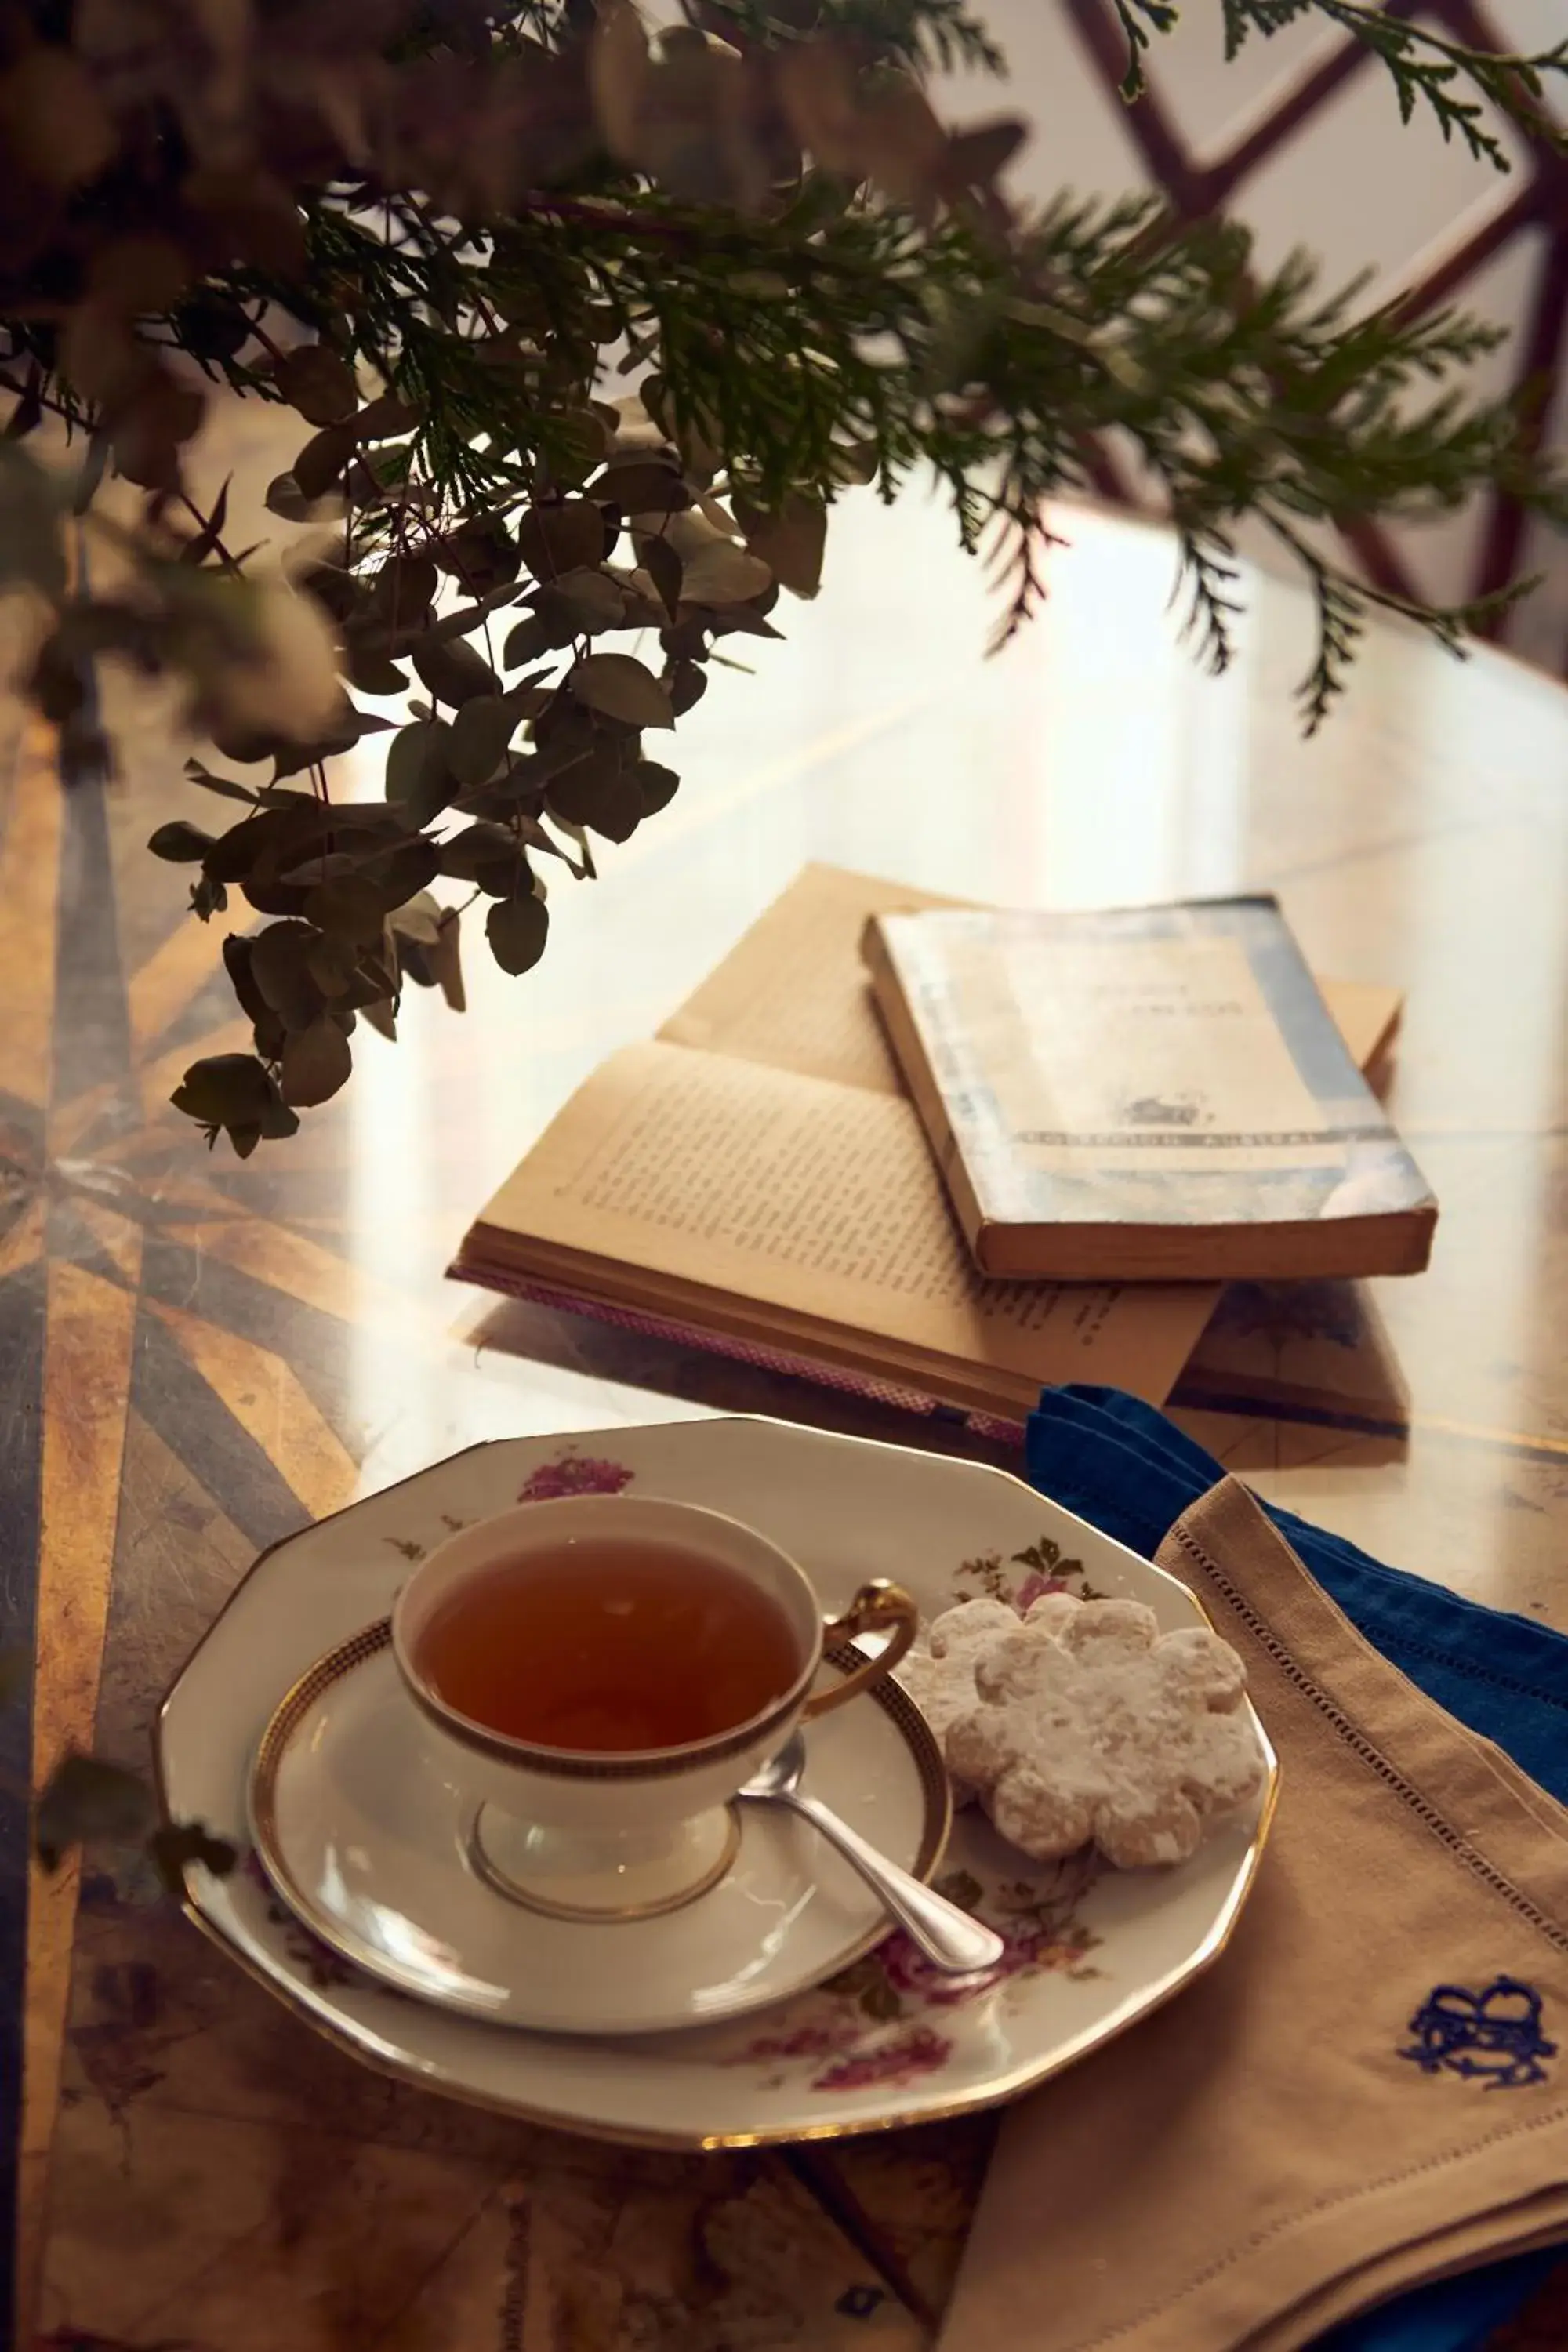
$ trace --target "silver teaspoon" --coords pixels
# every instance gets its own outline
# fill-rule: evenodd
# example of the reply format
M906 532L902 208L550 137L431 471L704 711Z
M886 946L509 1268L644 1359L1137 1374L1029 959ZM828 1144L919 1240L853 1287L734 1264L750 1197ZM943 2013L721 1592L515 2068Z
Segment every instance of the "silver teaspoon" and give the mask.
M799 1791L805 1759L804 1740L798 1734L737 1792L742 1801L779 1804L805 1818L845 1856L879 1895L886 1908L933 1966L949 1973L973 1973L995 1966L1006 1949L1001 1937L882 1854L818 1800Z

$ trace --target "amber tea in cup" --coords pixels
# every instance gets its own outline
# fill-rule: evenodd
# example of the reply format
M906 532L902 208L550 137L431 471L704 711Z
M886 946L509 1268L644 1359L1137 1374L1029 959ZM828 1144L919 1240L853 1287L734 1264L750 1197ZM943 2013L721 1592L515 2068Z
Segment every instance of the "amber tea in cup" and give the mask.
M505 1738L548 1748L611 1754L681 1748L743 1725L788 1691L803 1669L803 1644L783 1606L767 1591L722 1562L673 1546L602 1537L575 1540L557 1552L498 1561L450 1595L433 1613L419 1637L418 1664L435 1696L463 1717Z
M617 1493L530 1501L457 1530L416 1566L393 1607L392 1648L432 1769L450 1777L473 1803L468 1851L478 1875L507 1898L555 1917L606 1922L647 1917L694 1901L731 1866L741 1835L731 1801L745 1781L805 1723L848 1702L889 1673L914 1637L918 1616L910 1596L884 1580L862 1584L842 1613L826 1614L805 1570L763 1534L705 1506ZM824 1652L872 1633L886 1636L879 1652L820 1677Z

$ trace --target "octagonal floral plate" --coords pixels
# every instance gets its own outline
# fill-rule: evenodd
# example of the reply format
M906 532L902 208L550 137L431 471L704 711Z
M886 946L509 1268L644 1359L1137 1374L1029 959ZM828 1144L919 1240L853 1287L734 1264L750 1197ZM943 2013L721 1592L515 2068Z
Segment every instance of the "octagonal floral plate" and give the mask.
M1221 1825L1188 1864L1166 1872L1100 1872L1082 1857L1042 1868L1005 1845L974 1812L960 1813L938 1884L1003 1931L1006 1957L983 1979L942 1979L896 1934L836 1978L767 2011L724 2025L604 2041L511 2030L429 2007L351 1969L283 1910L251 1854L225 1880L191 1865L185 1906L197 1924L305 2020L373 2065L490 2109L633 2144L695 2147L847 2135L951 2116L1007 2099L1084 2055L1179 1990L1222 1950L1255 1874L1274 1798L1276 1765L1258 1726L1270 1767L1257 1811ZM161 1711L154 1747L164 1808L245 1847L247 1780L258 1739L281 1696L324 1652L385 1613L410 1564L453 1529L531 1497L625 1488L709 1505L755 1525L809 1570L826 1606L839 1608L868 1576L889 1576L910 1588L926 1615L978 1591L1027 1599L1049 1587L1139 1599L1167 1630L1203 1620L1187 1588L998 1469L763 1419L718 1419L479 1445L299 1534L260 1558L177 1679Z

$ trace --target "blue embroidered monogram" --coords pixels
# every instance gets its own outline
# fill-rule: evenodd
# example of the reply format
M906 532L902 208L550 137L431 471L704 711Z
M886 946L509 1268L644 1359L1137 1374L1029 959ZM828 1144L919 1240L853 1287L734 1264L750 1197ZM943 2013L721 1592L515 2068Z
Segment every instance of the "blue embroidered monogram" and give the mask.
M1408 2023L1415 2041L1397 2053L1430 2074L1444 2071L1484 2081L1485 2088L1519 2087L1546 2079L1542 2060L1556 2055L1556 2045L1542 2031L1542 1999L1532 1987L1502 1974L1479 1993L1453 1985L1438 1985Z

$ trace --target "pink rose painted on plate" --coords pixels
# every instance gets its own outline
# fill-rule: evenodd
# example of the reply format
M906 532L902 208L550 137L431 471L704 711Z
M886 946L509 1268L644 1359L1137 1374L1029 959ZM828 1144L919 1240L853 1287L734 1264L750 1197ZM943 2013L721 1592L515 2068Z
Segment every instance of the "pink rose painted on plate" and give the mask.
M569 1448L550 1462L538 1466L525 1481L517 1496L520 1502L558 1499L580 1495L620 1493L631 1483L636 1474L630 1467L609 1459L580 1454Z
M1059 1543L1047 1533L1005 1560L998 1550L984 1552L963 1561L957 1571L953 1596L961 1601L975 1597L977 1592L1009 1604L1022 1614L1037 1600L1046 1594L1067 1591L1081 1601L1106 1597L1088 1581L1081 1560L1064 1556ZM1026 1572L1016 1580L1012 1571L1019 1567Z
M1013 1596L1014 1604L1021 1614L1026 1614L1036 1601L1049 1594L1073 1591L1076 1597L1082 1597L1068 1580L1060 1577L1042 1575L1032 1570L1024 1580Z
M1015 1977L1029 1977L1048 1972L1079 1975L1095 1972L1087 1966L1088 1953L1098 1939L1074 1919L1058 1927L1031 1904L1011 1914L994 1904L987 1918L1005 1938L1005 1955L991 1969L958 1978L936 1969L900 1929L878 1948L875 1958L888 1982L897 1993L912 1998L927 2008L950 2009L971 2003Z
M914 2026L894 2038L836 2059L812 2079L811 2088L821 2092L847 2091L902 2083L936 2071L946 2063L954 2047L950 2040L927 2027Z
M797 2026L784 2033L763 2033L752 2037L743 2054L749 2058L766 2061L821 2058L831 2054L840 2046L841 2033L834 2024L806 2024Z
M911 2024L895 2032L867 2036L858 2021L842 2017L830 2022L802 2024L782 2033L765 2033L752 2037L742 2055L778 2069L782 2062L803 2062L814 2068L807 2087L813 2091L844 2091L897 2083L938 2070L952 2054L952 2042L928 2027Z
M746 2038L722 2063L760 2065L763 2087L781 2087L802 2072L812 2093L832 2093L904 2082L939 2071L961 2050L965 2029L963 2011L1040 1975L1090 1976L1100 1972L1091 1958L1101 1938L1078 1914L1100 1871L1091 1854L1073 1856L1034 1880L1005 1882L988 1888L962 1868L939 1882L942 1891L998 1928L1006 1942L1004 1957L994 1969L958 1979L932 1969L901 1931L895 1931L872 1951L787 2007L778 2025Z

